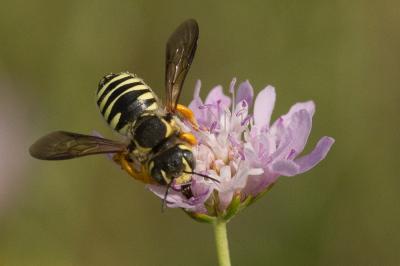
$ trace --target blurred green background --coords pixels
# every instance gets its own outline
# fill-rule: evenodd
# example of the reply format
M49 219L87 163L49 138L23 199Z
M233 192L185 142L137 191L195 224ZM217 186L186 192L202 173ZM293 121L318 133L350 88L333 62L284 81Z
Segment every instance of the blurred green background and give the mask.
M160 201L139 183L135 182L102 156L59 162L44 162L29 158L27 151L29 145L40 136L50 131L60 129L88 133L95 129L108 137L117 138L103 121L95 105L94 96L98 81L105 73L129 70L140 75L159 93L163 91L165 41L176 26L186 18L196 18L200 26L199 48L187 81L183 103L188 104L196 79L203 81L203 96L213 85L222 84L226 89L234 75L240 81L249 79L257 91L270 84L276 87L277 99L274 118L286 112L293 103L312 99L318 104L307 152L322 135L334 136L336 142L326 160L311 171L295 178L282 178L268 195L234 219L228 226L233 265L400 265L400 225L399 127L400 75L400 5L398 1L247 1L199 1L193 4L186 1L165 1L157 3L148 1L6 1L1 2L0 20L0 265L216 265L212 226L195 223L179 210L160 211Z

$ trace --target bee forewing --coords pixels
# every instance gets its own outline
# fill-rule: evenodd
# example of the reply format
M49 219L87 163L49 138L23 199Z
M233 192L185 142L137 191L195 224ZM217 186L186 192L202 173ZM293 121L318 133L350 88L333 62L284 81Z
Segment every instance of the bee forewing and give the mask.
M126 145L122 143L98 137L62 131L56 131L44 136L38 140L30 147L29 151L32 156L38 159L47 160L60 160L69 159L89 155L107 153L116 153L126 151Z
M166 48L166 71L165 76L166 98L165 104L168 112L174 112L179 99L183 84L195 54L199 32L198 24L195 20L190 19L183 22L172 34L168 40Z

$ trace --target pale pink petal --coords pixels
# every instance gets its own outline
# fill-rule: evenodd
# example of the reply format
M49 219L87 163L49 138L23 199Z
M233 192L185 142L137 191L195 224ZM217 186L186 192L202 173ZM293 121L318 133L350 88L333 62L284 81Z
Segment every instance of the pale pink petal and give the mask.
M329 137L322 137L318 142L314 150L309 154L301 157L295 160L295 161L299 166L299 173L302 173L311 169L312 168L322 160L325 158L331 147L335 141L333 138Z
M234 78L233 78L230 84L229 88L229 92L232 94L234 94L236 81L238 79Z
M311 131L312 123L312 118L310 113L304 109L302 109L292 115L290 123L288 127L293 133L293 139L291 145L290 144L290 149L292 149L298 154L303 151L304 148L307 142L307 140Z
M277 122L275 122L271 129L267 134L271 134L270 140L272 138L275 142L276 151L272 150L275 145L270 145L271 149L270 152L273 152L270 157L271 161L276 161L289 158L288 156L296 155L302 152L305 146L310 133L312 124L311 117L307 110L303 109L292 115L290 120L287 124L284 118L281 117Z
M276 98L275 90L273 86L268 86L265 88L257 95L254 106L254 120L255 124L260 130L269 127L270 121Z
M274 162L271 167L272 172L276 173L280 175L287 176L293 176L299 173L299 167L297 164L290 160L279 160L281 161Z
M231 201L233 195L234 189L232 186L232 179L231 168L228 166L222 166L220 170L220 179L221 183L217 185L217 190L219 191L218 195L219 199L219 208L223 210L224 209L228 206L230 201Z
M194 98L200 98L201 82L201 80L197 80L195 85L194 94Z
M241 192L245 195L250 195L254 196L261 192L263 187L266 182L266 180L268 177L268 175L264 173L263 175L251 176L248 177L248 181L245 188Z
M237 92L237 96L235 101L236 103L236 105L242 101L245 100L247 104L247 105L251 105L253 102L254 92L253 88L248 80L246 80L246 81L240 84Z
M233 178L231 182L232 184L232 188L236 191L240 189L240 190L244 188L247 182L248 177L250 176L259 175L263 174L264 170L260 168L246 169L246 168L242 170L242 167L240 167L239 171L234 178Z
M299 111L304 109L308 111L312 117L315 111L315 103L312 101L308 101L306 102L302 102L294 104L290 109L288 113L282 116L284 118L289 118L295 113Z
M200 97L195 97L191 102L188 107L194 112L196 119L201 120L205 119L206 113L206 111L203 107L202 109L203 103Z
M269 149L267 152L270 157L269 161L284 159L289 151L290 151L292 142L295 137L295 133L289 128L283 127L283 119L282 122L275 122L270 131L267 132L267 136L266 141L270 142L269 143Z
M269 186L274 183L275 183L279 176L280 175L276 173L272 173L271 170L266 168L265 170L264 168L264 172L262 175L254 176L249 176L248 180L248 184L246 186L243 190L244 195L250 195L255 196L266 189Z
M231 99L223 93L223 89L222 86L218 85L211 90L206 99L205 102L206 105L211 105L209 104L215 105L219 105L222 110L229 107L231 103Z
M187 199L181 192L170 189L167 196L166 201L168 207L173 208L180 208L189 209L198 208L198 205L203 204L204 202L209 196L212 191L209 189L210 187L203 185L197 183L192 191L194 195L194 197ZM165 194L167 186L155 185L148 185L147 188L151 191L157 196L162 199L164 199ZM193 178L193 183L197 182Z
M226 192L221 192L218 194L219 202L219 209L224 210L228 207L231 201L234 194L234 192L232 191L228 191Z
M169 207L171 205L169 204L174 204L178 202L182 202L183 204L183 200L184 196L182 194L175 191L171 189L168 194L166 200L168 204ZM157 196L162 199L163 199L167 188L166 186L156 185L148 185L147 188L151 191Z
M214 183L206 182L203 177L199 177L200 179L201 180L196 179L194 175L192 178L191 188L193 195L196 199L197 202L204 201L212 192L215 186L215 184Z
M301 110L306 110L310 115L312 117L315 111L315 105L313 101L306 101L308 102L298 103L297 103L291 107L288 113L279 117L280 118L276 120L271 127L271 129L275 127L277 123L283 123L285 127L286 126L289 125L294 114Z

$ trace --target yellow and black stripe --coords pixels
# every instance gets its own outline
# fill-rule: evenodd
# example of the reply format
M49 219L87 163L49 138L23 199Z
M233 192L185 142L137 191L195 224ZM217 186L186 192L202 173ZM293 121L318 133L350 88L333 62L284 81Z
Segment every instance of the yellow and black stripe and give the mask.
M103 116L111 127L123 135L127 135L128 128L141 116L145 113L150 113L155 111L158 109L158 105L156 97L150 87L144 83L142 79L128 72L124 72L116 74L110 74L106 76L100 81L97 92L97 103Z

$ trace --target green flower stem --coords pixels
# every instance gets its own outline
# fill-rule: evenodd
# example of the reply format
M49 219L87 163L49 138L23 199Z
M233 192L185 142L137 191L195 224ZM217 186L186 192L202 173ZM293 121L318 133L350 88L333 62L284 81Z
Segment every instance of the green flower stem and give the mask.
M213 223L214 227L215 240L218 259L218 265L221 266L230 266L231 264L230 259L228 242L226 226L226 221L218 219L215 219L217 220Z

